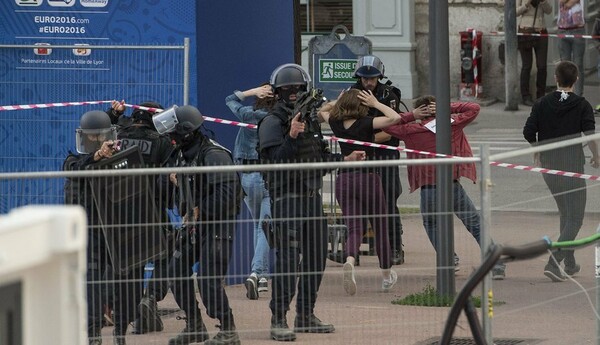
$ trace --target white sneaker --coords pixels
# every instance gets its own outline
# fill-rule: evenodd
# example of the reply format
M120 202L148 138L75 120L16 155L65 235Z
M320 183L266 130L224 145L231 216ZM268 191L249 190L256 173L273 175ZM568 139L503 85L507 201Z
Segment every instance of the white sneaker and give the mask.
M262 277L258 282L258 292L267 292L268 290L268 282L266 278L264 277Z
M382 284L382 288L384 292L388 292L396 283L398 279L397 273L393 270L391 270L390 273L390 278L388 279L383 279Z
M246 297L251 300L256 300L259 298L257 286L258 277L257 277L256 273L252 273L246 280L245 283L246 291L247 289Z
M346 262L343 267L343 285L344 289L348 295L355 295L357 287L355 279L354 268L354 267L350 262Z

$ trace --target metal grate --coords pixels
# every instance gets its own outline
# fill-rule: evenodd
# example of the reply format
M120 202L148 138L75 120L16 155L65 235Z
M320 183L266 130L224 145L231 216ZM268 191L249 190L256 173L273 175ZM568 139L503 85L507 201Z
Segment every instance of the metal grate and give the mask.
M507 338L499 338L494 340L494 345L530 345L539 343L542 340L538 339L529 339ZM471 338L457 337L451 340L450 345L476 345L476 341ZM438 345L440 337L435 337L422 342L416 345Z

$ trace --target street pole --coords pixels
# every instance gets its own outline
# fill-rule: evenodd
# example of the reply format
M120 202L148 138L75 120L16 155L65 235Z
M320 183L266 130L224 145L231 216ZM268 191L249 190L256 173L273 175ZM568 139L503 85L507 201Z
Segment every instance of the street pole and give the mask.
M600 243L597 243L595 249L595 267L596 289L596 310L600 310ZM596 345L600 345L600 320L596 319ZM597 233L600 233L600 223L597 229Z
M429 8L431 15L435 20L429 22L429 32L434 34L435 40L431 45L434 49L430 56L430 61L435 73L435 79L432 84L436 101L436 153L451 154L450 96L449 59L448 1L429 1ZM451 164L436 165L436 196L437 244L436 253L437 275L436 283L437 291L440 296L455 296L454 252L453 209L452 168Z
M518 70L517 53L517 37L516 4L516 0L505 0L504 19L505 45L505 95L506 97L505 110L515 111L518 110L519 96Z
M433 57L438 56L438 50L436 44L437 41L436 36L436 31L435 27L431 23L436 23L436 11L431 8L437 5L430 3L428 16L429 22L429 35L428 39L429 51L429 85L430 87L429 94L434 95L438 94L436 89L437 83L437 74L436 65L433 60Z
M491 227L491 198L492 188L489 145L485 144L480 146L481 170L480 190L481 194L481 230L480 234L481 248L481 253L482 261L486 256L492 244ZM482 283L482 295L481 299L482 311L482 322L483 334L488 344L493 344L492 327L492 323L493 311L490 307L490 300L492 295L492 281L489 273L487 274Z

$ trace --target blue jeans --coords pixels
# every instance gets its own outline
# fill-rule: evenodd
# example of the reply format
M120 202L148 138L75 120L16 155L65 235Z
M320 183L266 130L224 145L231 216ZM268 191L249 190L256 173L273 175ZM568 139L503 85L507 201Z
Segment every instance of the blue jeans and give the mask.
M254 255L252 261L251 271L261 277L269 273L269 253L270 249L265 235L262 228L263 221L271 218L271 202L268 190L265 187L261 172L242 173L242 186L246 195L244 200L254 221Z
M579 78L575 84L574 91L577 95L583 96L584 74L584 63L585 43L585 39L581 38L559 38L559 53L561 61L571 61L576 64L579 70ZM558 34L565 34L569 35L586 34L585 28L579 28L581 29L565 30L558 29Z
M480 231L481 227L480 216L477 210L469 197L459 182L453 182L453 194L454 212L479 244L480 244ZM421 193L420 207L423 220L423 224L430 241L437 251L438 245L437 224L436 215L437 211L436 204L436 185L430 185L428 186L422 186L420 191Z

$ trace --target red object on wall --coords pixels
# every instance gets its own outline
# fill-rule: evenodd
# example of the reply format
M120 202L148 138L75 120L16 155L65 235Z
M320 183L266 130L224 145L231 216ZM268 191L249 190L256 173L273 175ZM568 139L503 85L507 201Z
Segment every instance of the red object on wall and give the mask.
M472 29L468 29L460 32L460 41L461 47L460 51L461 61L461 70L460 99L477 98L482 98L482 91L482 38L483 32Z

